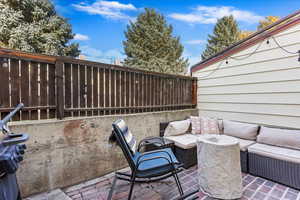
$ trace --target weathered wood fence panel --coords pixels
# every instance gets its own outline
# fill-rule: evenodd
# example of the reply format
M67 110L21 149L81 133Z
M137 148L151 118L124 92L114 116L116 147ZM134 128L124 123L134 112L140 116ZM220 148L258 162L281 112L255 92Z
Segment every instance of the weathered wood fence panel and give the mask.
M47 56L43 55L31 54L5 49L0 49L0 117L6 115L14 106L20 102L24 103L26 107L19 114L15 116L14 121L25 120L34 120L71 117L104 115L123 114L194 108L197 102L197 82L195 78L184 76L171 75L145 71L119 66L61 57Z

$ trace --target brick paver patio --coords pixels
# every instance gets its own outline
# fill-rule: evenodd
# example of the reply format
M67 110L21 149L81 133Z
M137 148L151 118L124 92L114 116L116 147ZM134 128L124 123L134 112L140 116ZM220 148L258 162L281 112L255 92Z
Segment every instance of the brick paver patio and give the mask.
M243 174L243 200L250 199L265 200L300 200L300 191L269 181L265 179L253 176L249 174ZM113 174L110 174L103 177L99 178L77 185L64 189L64 192L73 200L106 200L113 178ZM159 182L146 184L135 184L133 199L148 200L148 199L155 200L169 200L178 197L178 192L173 178L171 176L170 178ZM184 191L189 191L198 188L197 171L196 167L193 167L180 173L180 178ZM129 187L129 182L118 180L114 192L113 199L117 200L118 199L122 200L127 198ZM200 191L198 194L200 200L207 200L212 199Z

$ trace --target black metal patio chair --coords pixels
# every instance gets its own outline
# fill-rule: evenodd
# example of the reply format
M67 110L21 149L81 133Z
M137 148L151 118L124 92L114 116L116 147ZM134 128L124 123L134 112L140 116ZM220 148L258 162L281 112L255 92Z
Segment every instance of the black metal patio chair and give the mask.
M114 180L107 199L111 200L113 192L117 179L131 182L130 183L130 188L128 198L130 200L133 192L134 185L137 181L141 183L152 182L162 180L172 176L174 177L180 195L178 199L184 199L196 193L198 191L193 191L185 195L178 177L177 173L183 170L182 165L177 159L174 154L170 148L166 148L152 151L144 152L139 152L142 147L146 145L151 144L147 140L147 138L143 140L139 143L137 151L135 151L136 142L133 136L129 130L124 120L120 119L111 124L113 127L112 136L115 140L117 144L121 148L124 155L128 163L131 170L131 173L116 172ZM163 143L163 140L160 141Z

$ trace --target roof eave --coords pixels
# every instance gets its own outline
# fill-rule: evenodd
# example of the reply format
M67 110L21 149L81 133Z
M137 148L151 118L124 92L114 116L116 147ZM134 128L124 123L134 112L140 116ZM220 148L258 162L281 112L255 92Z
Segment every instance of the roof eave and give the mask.
M271 33L276 32L277 34L276 30L280 30L282 31L286 29L291 26L285 26L288 21L288 25L295 22L296 21L300 21L300 17L290 21L289 20L295 17L300 14L300 10L297 11L287 16L270 25L263 29L252 34L248 37L242 40L237 42L225 49L200 62L196 64L191 67L191 72L194 72L204 68L207 66L206 63L214 63L210 61L222 56L223 55L228 52L240 47L242 47L243 44L247 47L248 47L250 42L253 45L257 43L266 37L271 35ZM258 42L254 43L250 40L254 38ZM273 28L275 27L277 27L268 33L267 31ZM282 27L286 27L283 30ZM249 41L248 42L248 43L245 42Z

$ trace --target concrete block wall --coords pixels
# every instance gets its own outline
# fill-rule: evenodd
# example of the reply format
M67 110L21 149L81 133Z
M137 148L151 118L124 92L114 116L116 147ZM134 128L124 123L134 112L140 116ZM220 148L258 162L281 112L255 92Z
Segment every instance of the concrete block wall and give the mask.
M113 145L108 144L108 139L111 133L111 126L112 122L119 118L123 118L127 123L132 132L136 137L138 141L149 136L159 136L159 123L164 122L183 119L191 115L198 115L198 109L188 109L190 110L156 112L114 116L105 116L59 120L53 120L20 122L12 123L10 126L13 131L17 133L22 132L29 133L31 139L27 142L28 150L17 174L23 198L32 194L53 190L56 188L61 188L92 179L122 168L126 166L126 162L120 149Z

